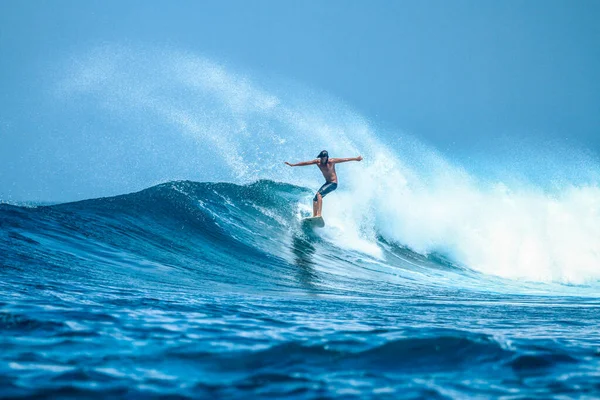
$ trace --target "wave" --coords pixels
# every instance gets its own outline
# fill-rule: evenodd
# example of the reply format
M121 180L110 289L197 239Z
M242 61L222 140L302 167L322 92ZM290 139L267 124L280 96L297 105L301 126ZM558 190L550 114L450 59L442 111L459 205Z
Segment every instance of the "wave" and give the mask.
M537 144L522 146L518 138L509 138L510 145L499 154L472 154L450 157L403 132L388 134L338 100L288 82L258 81L199 55L170 49L134 48L109 44L72 59L57 86L58 99L88 109L95 117L106 114L111 124L118 119L125 129L111 132L102 127L104 141L78 133L68 141L83 150L94 148L92 159L112 160L119 156L113 163L102 162L103 180L99 185L118 193L149 186L147 178L135 180L134 176L171 180L175 177L198 177L198 171L205 171L207 178L246 184L262 179L316 189L320 179L311 168L290 169L281 162L308 159L325 147L334 156L364 155L364 162L339 165L340 189L323 204L329 227L322 238L347 252L357 252L376 260L392 260L386 242L416 254L447 260L454 266L497 277L521 281L572 284L595 284L600 277L600 192L598 159L572 149ZM283 250L270 251L263 239L253 238L232 220L226 222L242 240L221 231L221 225L215 225L208 236L246 245L278 258ZM274 216L268 217L256 209L247 215L260 215L266 226L249 225L259 234L263 228L271 234L286 225L277 218L289 221L288 209L266 207ZM199 224L223 224L218 217L225 207L220 200L194 210ZM90 164L96 172L97 162L77 163L72 151L64 158L77 165ZM99 180L95 171L73 181ZM141 119L153 127L141 132L137 121ZM311 202L306 200L302 210L307 211ZM132 144L115 148L120 143Z
M452 258L451 252L418 252L389 232L390 218L368 230L343 214L349 209L343 204L350 194L340 190L337 209L331 206L333 196L327 197L326 228L314 231L301 227L301 218L308 215L313 192L305 187L264 180L247 185L224 183L169 182L131 194L48 206L28 207L0 204L2 265L16 271L45 268L57 276L67 274L79 281L94 282L99 285L108 285L116 279L130 279L132 288L162 285L171 288L196 288L200 285L219 293L232 286L237 290L299 291L321 295L342 296L412 297L414 285L436 287L442 295L452 291L454 296L466 288L476 291L505 291L518 290L553 291L556 287L522 286L509 285L488 275L482 284L482 274Z
M116 274L135 269L146 277L175 285L196 284L199 273L207 284L221 283L265 289L296 288L299 280L304 287L326 292L339 284L361 293L383 290L399 274L391 267L395 264L403 267L406 282L410 281L410 275L431 269L451 269L451 264L444 265L380 238L373 246L381 251L375 255L342 249L330 237L341 233L318 235L302 228L299 220L308 213L305 209L313 194L306 188L269 181L261 181L248 185L225 183L200 183L182 181L166 183L132 194L33 208L1 205L3 246L8 257L2 264L15 268L29 268L34 257L36 263L64 270L65 265L75 266L68 274L97 275L101 278L107 273ZM318 270L333 279L323 279ZM386 264L384 253L390 258Z

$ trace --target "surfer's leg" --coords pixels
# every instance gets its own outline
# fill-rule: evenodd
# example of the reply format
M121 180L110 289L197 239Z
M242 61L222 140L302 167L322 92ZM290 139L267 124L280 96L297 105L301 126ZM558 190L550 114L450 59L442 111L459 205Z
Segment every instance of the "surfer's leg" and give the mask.
M313 216L321 216L322 208L322 198L329 193L333 191L337 188L337 183L331 182L326 182L317 192L313 200Z
M327 182L321 186L318 190L313 199L313 217L316 217L321 215L322 200L322 193L324 189L328 184Z
M317 217L321 215L322 203L322 197L321 195L318 191L316 195L315 194L315 199L313 199L313 217Z

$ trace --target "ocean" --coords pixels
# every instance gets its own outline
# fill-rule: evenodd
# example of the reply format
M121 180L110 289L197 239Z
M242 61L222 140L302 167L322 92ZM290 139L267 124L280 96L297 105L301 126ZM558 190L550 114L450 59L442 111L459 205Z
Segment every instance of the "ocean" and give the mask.
M364 212L363 200L382 197L375 189L355 196L343 185L324 200L324 229L303 229L301 218L308 215L314 189L267 179L245 184L171 181L130 194L52 205L0 205L0 398L22 399L143 398L448 399L600 398L599 308L597 239L593 217L599 215L597 198L578 189L540 204L535 194L517 195L504 191L477 203L470 195L471 220L445 219L423 198L406 210L401 198L379 204L378 211ZM492 219L476 220L491 202L499 211ZM585 243L570 243L584 228L587 220L590 234ZM413 187L397 195L407 199L419 192ZM454 210L451 196L436 199ZM562 226L562 236L554 237L553 226ZM567 204L586 202L589 206L567 208ZM544 223L541 227L531 223L537 214ZM514 235L503 236L509 226ZM545 235L531 236L540 229Z
M251 76L203 56L167 47L134 47L108 43L65 60L41 79L47 99L18 163L5 169L14 185L4 187L0 203L0 399L294 398L299 399L496 399L600 398L600 163L592 153L508 133L505 142L494 142L486 132L477 140L447 149L409 132L381 127L377 116L363 116L342 100L276 76ZM311 214L313 193L324 183L317 167L291 168L283 163L309 160L325 148L332 157L364 157L363 161L337 165L339 187L323 200L324 229L303 228L301 219Z

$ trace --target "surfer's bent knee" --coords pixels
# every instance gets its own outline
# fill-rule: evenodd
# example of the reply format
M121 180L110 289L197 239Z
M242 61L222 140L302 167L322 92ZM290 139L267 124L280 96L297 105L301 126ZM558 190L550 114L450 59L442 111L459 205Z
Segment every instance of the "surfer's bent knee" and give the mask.
M322 197L320 192L317 192L314 197L313 200L313 202L317 202L319 199L319 197L323 198Z

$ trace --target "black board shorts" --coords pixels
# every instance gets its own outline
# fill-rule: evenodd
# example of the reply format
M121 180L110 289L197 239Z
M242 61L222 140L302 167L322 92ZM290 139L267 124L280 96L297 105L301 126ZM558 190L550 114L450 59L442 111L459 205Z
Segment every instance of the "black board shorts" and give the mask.
M317 194L319 194L320 193L322 197L324 197L329 193L337 189L338 184L334 182L326 182L317 192L314 197L313 201L317 201Z

